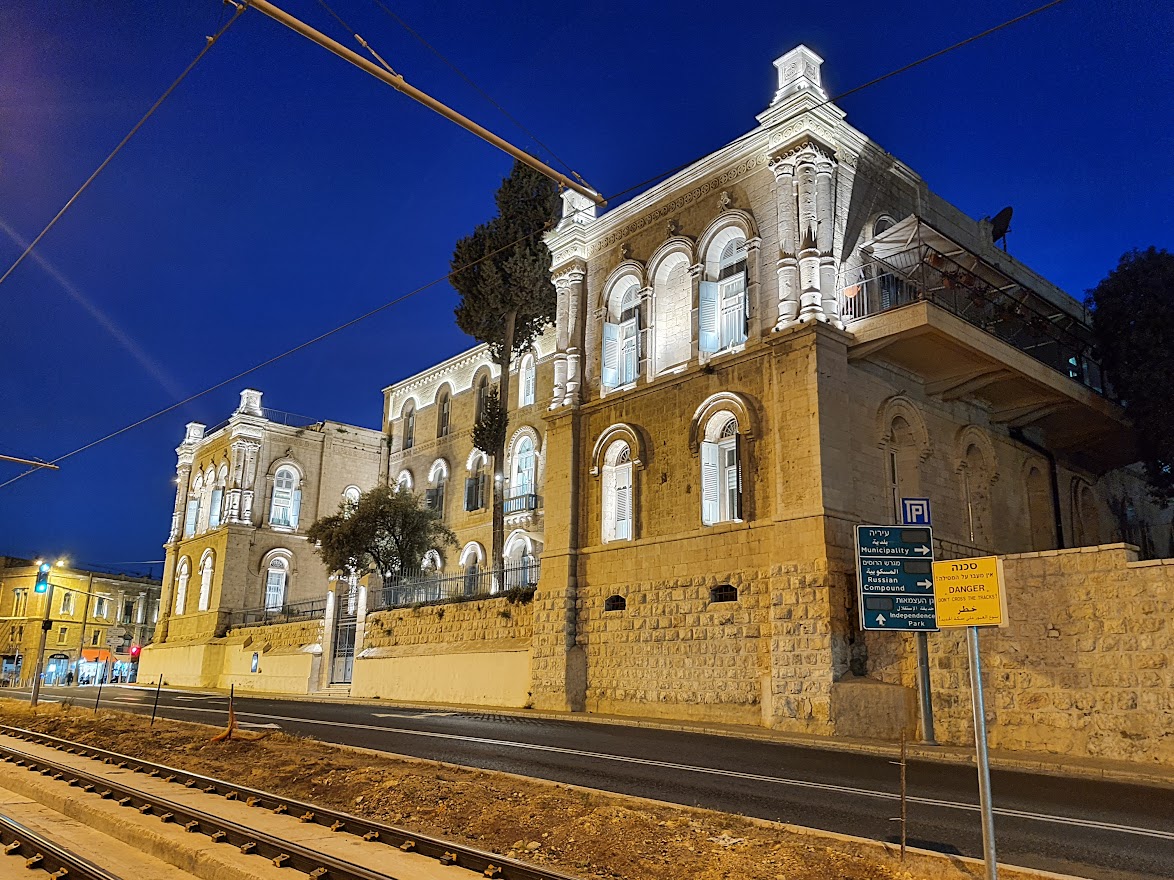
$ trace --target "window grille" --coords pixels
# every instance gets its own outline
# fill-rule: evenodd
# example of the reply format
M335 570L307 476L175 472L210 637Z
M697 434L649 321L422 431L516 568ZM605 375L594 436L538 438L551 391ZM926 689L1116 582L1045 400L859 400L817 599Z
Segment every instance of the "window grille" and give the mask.
M737 601L738 597L738 591L735 586L728 584L721 584L710 589L710 603L733 602Z
M626 610L626 600L623 596L617 595L612 595L605 600L604 611L609 612Z

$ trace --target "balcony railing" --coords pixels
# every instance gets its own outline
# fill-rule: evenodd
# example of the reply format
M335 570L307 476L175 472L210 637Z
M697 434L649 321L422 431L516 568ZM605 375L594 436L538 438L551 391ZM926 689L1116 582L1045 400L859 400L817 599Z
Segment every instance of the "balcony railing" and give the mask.
M541 500L538 495L531 493L522 493L505 498L503 502L503 510L504 514L516 513L536 510L541 507Z
M1091 329L1078 318L1063 312L1033 292L966 254L966 265L924 243L912 243L907 250L888 254L885 260L877 258L848 272L840 279L839 300L842 319L847 323L920 301L929 301L1020 350L1044 364L1099 393L1112 396L1094 352Z
M498 572L488 568L471 568L465 572L447 575L425 571L391 578L378 590L370 591L370 611L383 610L425 604L492 596L493 594L515 589L532 589L538 584L540 570L540 559L528 559L510 562ZM495 579L500 573L500 583L495 590Z
M229 629L262 626L314 619L321 619L325 618L326 598L322 598L273 607L249 609L232 612L229 619Z

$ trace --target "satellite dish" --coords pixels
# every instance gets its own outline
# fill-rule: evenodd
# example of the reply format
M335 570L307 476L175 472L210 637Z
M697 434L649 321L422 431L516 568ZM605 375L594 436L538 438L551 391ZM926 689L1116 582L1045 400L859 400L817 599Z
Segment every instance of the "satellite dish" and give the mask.
M1005 239L1008 232L1013 211L1012 207L1008 206L1001 210L993 219L991 233L993 243L997 243L1001 239Z

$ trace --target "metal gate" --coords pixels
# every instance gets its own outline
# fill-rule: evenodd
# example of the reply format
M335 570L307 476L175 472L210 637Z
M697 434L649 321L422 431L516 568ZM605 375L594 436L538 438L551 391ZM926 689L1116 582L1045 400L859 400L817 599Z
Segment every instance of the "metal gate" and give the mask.
M356 622L354 618L341 619L336 627L331 674L331 684L342 683L349 684L352 680L356 627Z

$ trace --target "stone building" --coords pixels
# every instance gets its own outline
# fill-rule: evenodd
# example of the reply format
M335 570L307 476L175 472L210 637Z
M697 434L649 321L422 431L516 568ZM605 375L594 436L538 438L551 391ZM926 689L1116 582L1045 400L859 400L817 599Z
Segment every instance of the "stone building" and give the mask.
M44 683L48 685L136 680L140 648L152 640L159 611L160 581L147 577L98 572L55 564L48 579L53 591L37 594L34 589L39 566L37 561L0 556L0 681L5 687L31 683L35 671L37 650L48 603L49 626L44 659Z
M210 430L200 423L189 423L177 453L177 492L166 549L162 608L155 642L143 652L143 675L163 674L169 683L216 686L228 682L229 654L251 669L255 664L244 640L225 637L242 624L321 618L340 588L339 614L331 618L350 626L301 643L269 646L268 668L284 688L303 692L327 685L336 678L349 680L357 590L348 584L335 585L306 540L306 530L318 517L336 513L342 502L376 486L385 467L381 432L331 421L316 421L261 407L261 391L245 389L235 412L225 423Z
M559 298L545 448L545 545L533 623L532 698L534 706L742 722L814 733L894 730L911 718L911 639L858 631L852 532L856 523L899 523L902 497L931 498L939 558L1098 545L1144 525L1167 551L1168 517L1151 508L1135 471L1132 436L1093 356L1087 316L1079 303L995 245L989 221L974 221L933 193L916 173L851 126L821 86L821 58L802 46L776 60L777 91L753 130L603 215L579 194L565 193L563 219L547 236Z
M284 462L318 460L291 442L293 429L261 423L249 391L227 428L206 438L196 424L180 449L180 480L165 578L161 652L174 651L170 669L199 668L203 682L305 692L348 680L354 696L739 722L815 734L892 736L916 730L914 637L859 630L852 529L859 523L900 523L904 497L931 500L937 558L999 554L1010 577L1010 626L984 635L993 679L991 745L1174 763L1174 707L1170 707L1174 565L1146 557L1170 554L1170 515L1149 505L1127 421L1095 359L1087 316L1079 303L996 245L991 221L972 219L944 201L913 171L849 124L821 86L821 59L802 45L774 62L777 91L751 131L604 214L576 193L565 193L562 220L547 236L557 300L556 323L516 363L505 474L505 583L490 581L492 469L470 440L481 399L498 378L486 347L476 347L384 389L383 431L343 437L353 453L322 471L298 470L313 515L332 512L346 485L403 484L439 508L460 542L448 555L432 554L403 582L350 590L350 625L322 569L290 528L273 526L274 511L294 503L278 472ZM954 632L929 635L933 700L942 741L967 742L970 735L964 645ZM230 609L259 608L277 547L288 551L291 595L327 601L310 614L229 618ZM335 652L344 623L354 635L354 660L347 677L328 675L305 658ZM202 501L211 485L243 524L211 527ZM189 606L206 555L243 560L212 568L196 609ZM325 443L333 428L307 428L303 443Z

